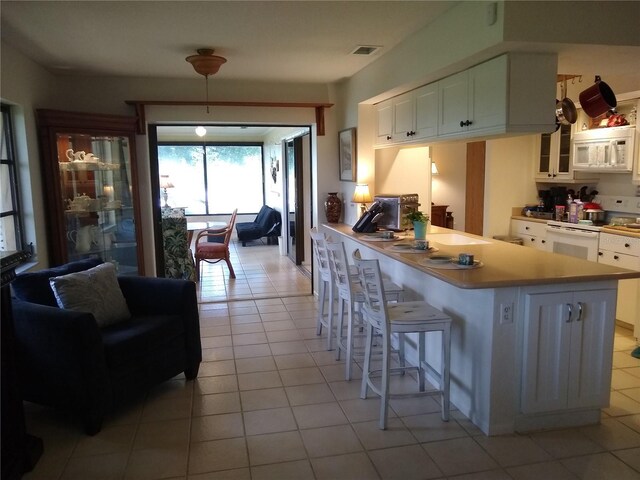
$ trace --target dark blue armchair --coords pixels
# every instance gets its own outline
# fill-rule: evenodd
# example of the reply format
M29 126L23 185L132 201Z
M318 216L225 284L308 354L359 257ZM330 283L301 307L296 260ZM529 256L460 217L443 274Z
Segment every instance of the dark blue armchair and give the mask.
M142 395L151 387L184 372L187 379L196 379L202 358L198 310L195 285L192 281L147 277L119 276L118 281L131 315L129 320L99 328L92 314L58 308L55 298L49 284L49 278L85 270L99 264L100 260L83 260L58 267L17 276L12 284L16 350L19 383L24 400L75 412L82 421L87 434L92 435L100 431L105 415L134 398Z

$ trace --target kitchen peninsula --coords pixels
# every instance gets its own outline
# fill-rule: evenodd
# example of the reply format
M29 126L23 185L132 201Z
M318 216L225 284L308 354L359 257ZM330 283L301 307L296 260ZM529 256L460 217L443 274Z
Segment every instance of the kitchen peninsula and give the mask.
M358 247L364 258L377 258L385 275L405 287L405 300L424 299L452 317L451 348L451 402L487 435L596 423L600 420L600 408L608 405L609 399L617 287L618 280L640 277L640 273L541 251L433 226L427 231L427 238L438 254L456 257L460 252L472 253L483 265L473 269L443 269L427 265L428 253L397 252L393 245L398 242L373 241L370 235L354 233L349 225L327 223L322 227L328 234L343 241L349 255ZM427 362L436 371L440 371L440 344L431 338L427 346ZM415 353L410 347L407 354L410 361Z

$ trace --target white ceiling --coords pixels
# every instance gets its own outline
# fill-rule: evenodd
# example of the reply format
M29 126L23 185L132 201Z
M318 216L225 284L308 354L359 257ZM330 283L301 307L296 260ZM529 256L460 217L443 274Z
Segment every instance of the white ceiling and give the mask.
M457 3L452 1L176 1L23 1L1 0L1 36L6 42L51 71L61 74L169 78L193 78L196 74L185 58L198 48L209 47L228 60L215 76L224 79L327 83L351 76L414 32L428 24ZM383 47L372 56L357 56L349 54L359 45L373 45Z

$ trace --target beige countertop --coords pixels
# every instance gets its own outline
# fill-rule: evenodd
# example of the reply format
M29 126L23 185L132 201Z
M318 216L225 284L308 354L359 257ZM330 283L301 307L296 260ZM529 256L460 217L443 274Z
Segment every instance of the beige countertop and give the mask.
M545 219L530 217L525 216L521 215L512 215L511 219L529 221L537 223L541 223L545 224L552 219Z
M534 249L444 228L429 226L427 237L431 245L439 249L436 255L449 255L456 258L462 252L473 254L484 266L469 270L445 270L422 265L419 262L428 258L430 254L398 253L389 249L395 243L413 240L413 234L403 235L395 242L371 241L367 235L353 232L350 225L340 224L322 224L328 230L338 233L387 256L460 288L469 289L493 288L530 285L560 284L567 283L640 278L640 272L628 270L562 255L544 252ZM478 245L448 245L437 242L440 233L452 233L483 240L489 243Z
M629 228L622 226L604 226L602 232L606 233L619 235L631 237L636 238L640 238L640 229L635 229Z

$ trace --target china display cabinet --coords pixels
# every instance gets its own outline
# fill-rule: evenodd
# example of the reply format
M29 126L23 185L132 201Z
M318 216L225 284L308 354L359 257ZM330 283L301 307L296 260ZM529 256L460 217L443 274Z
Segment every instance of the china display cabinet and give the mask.
M89 257L99 257L114 264L120 274L143 274L143 260L141 236L139 229L139 207L135 155L135 138L136 118L129 117L48 110L37 110L37 116L46 207L50 262L54 265Z

